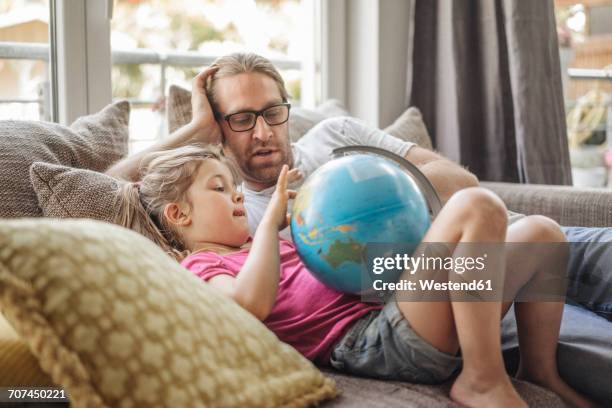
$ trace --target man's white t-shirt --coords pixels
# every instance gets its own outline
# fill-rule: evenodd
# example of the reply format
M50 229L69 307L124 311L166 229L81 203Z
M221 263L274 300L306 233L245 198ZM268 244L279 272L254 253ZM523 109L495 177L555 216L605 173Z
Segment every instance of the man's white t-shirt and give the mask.
M298 142L291 144L294 161L294 167L299 169L303 175L302 179L288 187L297 190L304 180L318 168L332 159L332 151L339 147L361 145L382 148L403 157L416 144L401 140L378 129L370 126L359 120L348 117L339 117L324 120L311 129ZM245 205L249 227L253 236L264 214L276 186L260 191L253 191L243 184L242 188L245 198ZM291 240L289 226L280 232L280 236L284 239ZM292 201L289 205L289 212L291 212Z

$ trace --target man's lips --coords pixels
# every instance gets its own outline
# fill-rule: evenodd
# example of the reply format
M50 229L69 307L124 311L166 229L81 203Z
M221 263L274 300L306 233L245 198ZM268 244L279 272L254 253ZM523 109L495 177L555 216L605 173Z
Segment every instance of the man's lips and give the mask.
M252 157L266 157L274 153L278 152L278 149L273 149L263 148L255 151L252 155Z

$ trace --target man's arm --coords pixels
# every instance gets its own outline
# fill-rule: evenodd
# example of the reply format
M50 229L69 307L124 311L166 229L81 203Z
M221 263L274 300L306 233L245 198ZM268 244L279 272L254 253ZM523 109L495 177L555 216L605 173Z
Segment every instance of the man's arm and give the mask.
M462 167L434 152L418 146L412 146L403 156L409 161L418 167L434 186L443 204L458 190L478 185L478 179ZM325 129L330 143L348 145L363 145L381 148L400 155L405 151L406 141L400 139L379 129L373 128L358 120L348 118L326 119L327 125ZM310 138L314 147L321 138L315 139Z
M140 164L144 156L150 153L176 148L197 142L204 143L214 143L218 141L218 137L215 137L215 126L206 126L202 127L193 121L177 130L167 138L136 154L130 156L116 163L106 171L106 174L113 177L130 181L136 181L140 178L139 171Z
M417 146L413 146L404 157L418 167L433 185L441 199L443 205L457 191L469 187L478 186L479 183L477 177L459 165L431 151Z
M112 177L135 181L139 179L139 168L142 158L148 154L154 152L176 148L192 143L218 143L221 139L221 131L216 121L205 91L205 85L207 78L215 73L218 67L214 66L209 66L197 75L192 82L192 119L190 123L177 130L165 140L159 142L147 149L137 154L132 155L115 164L105 172Z

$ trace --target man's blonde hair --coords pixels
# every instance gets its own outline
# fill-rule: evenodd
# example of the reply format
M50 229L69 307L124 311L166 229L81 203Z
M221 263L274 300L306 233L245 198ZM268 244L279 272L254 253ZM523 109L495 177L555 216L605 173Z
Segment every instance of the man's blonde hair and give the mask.
M215 113L219 113L218 101L215 90L215 84L218 79L235 76L244 73L260 73L269 77L274 80L278 87L283 102L287 102L290 97L285 87L284 81L275 66L268 59L253 53L233 53L216 59L212 64L219 67L217 71L207 80L206 89L208 98Z

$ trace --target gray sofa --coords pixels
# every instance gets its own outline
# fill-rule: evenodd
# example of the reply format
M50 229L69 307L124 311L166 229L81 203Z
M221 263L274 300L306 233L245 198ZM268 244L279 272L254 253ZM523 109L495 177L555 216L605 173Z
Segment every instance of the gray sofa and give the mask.
M548 216L564 226L607 227L612 226L612 190L589 188L576 188L569 186L560 186L490 182L484 182L480 185L493 191L502 198L509 210L529 215L538 214Z
M101 195L109 195L115 181L102 179L103 175L90 172L106 168L125 154L127 147L129 106L125 103L118 103L90 117L83 117L68 129L55 124L0 122L0 141L2 145L0 159L0 180L3 187L0 191L0 218L49 216L56 217L91 217L103 220L113 214L113 206ZM563 225L612 226L612 191L566 187L512 184L508 183L481 183L501 197L510 210L526 214L541 214L551 217ZM340 397L324 405L329 407L344 406L382 407L401 406L434 407L457 406L447 398L450 382L436 387L352 377L324 369L327 375L335 379L343 393ZM419 113L411 107L386 131L397 136L422 134L415 141L424 146L431 146ZM546 407L559 407L562 403L555 395L539 387L516 381L516 387L531 406ZM59 165L86 169L76 184L70 184L62 190L57 177L73 173L62 170ZM49 163L58 167L47 171L48 177L40 172L30 173L34 184L27 178L33 161ZM305 122L310 117L304 116L293 123L294 135L302 132L315 121ZM189 105L190 95L183 95L183 105ZM39 383L46 381L44 377L34 379ZM321 121L325 116L321 113L315 120ZM43 192L53 188L53 195Z

